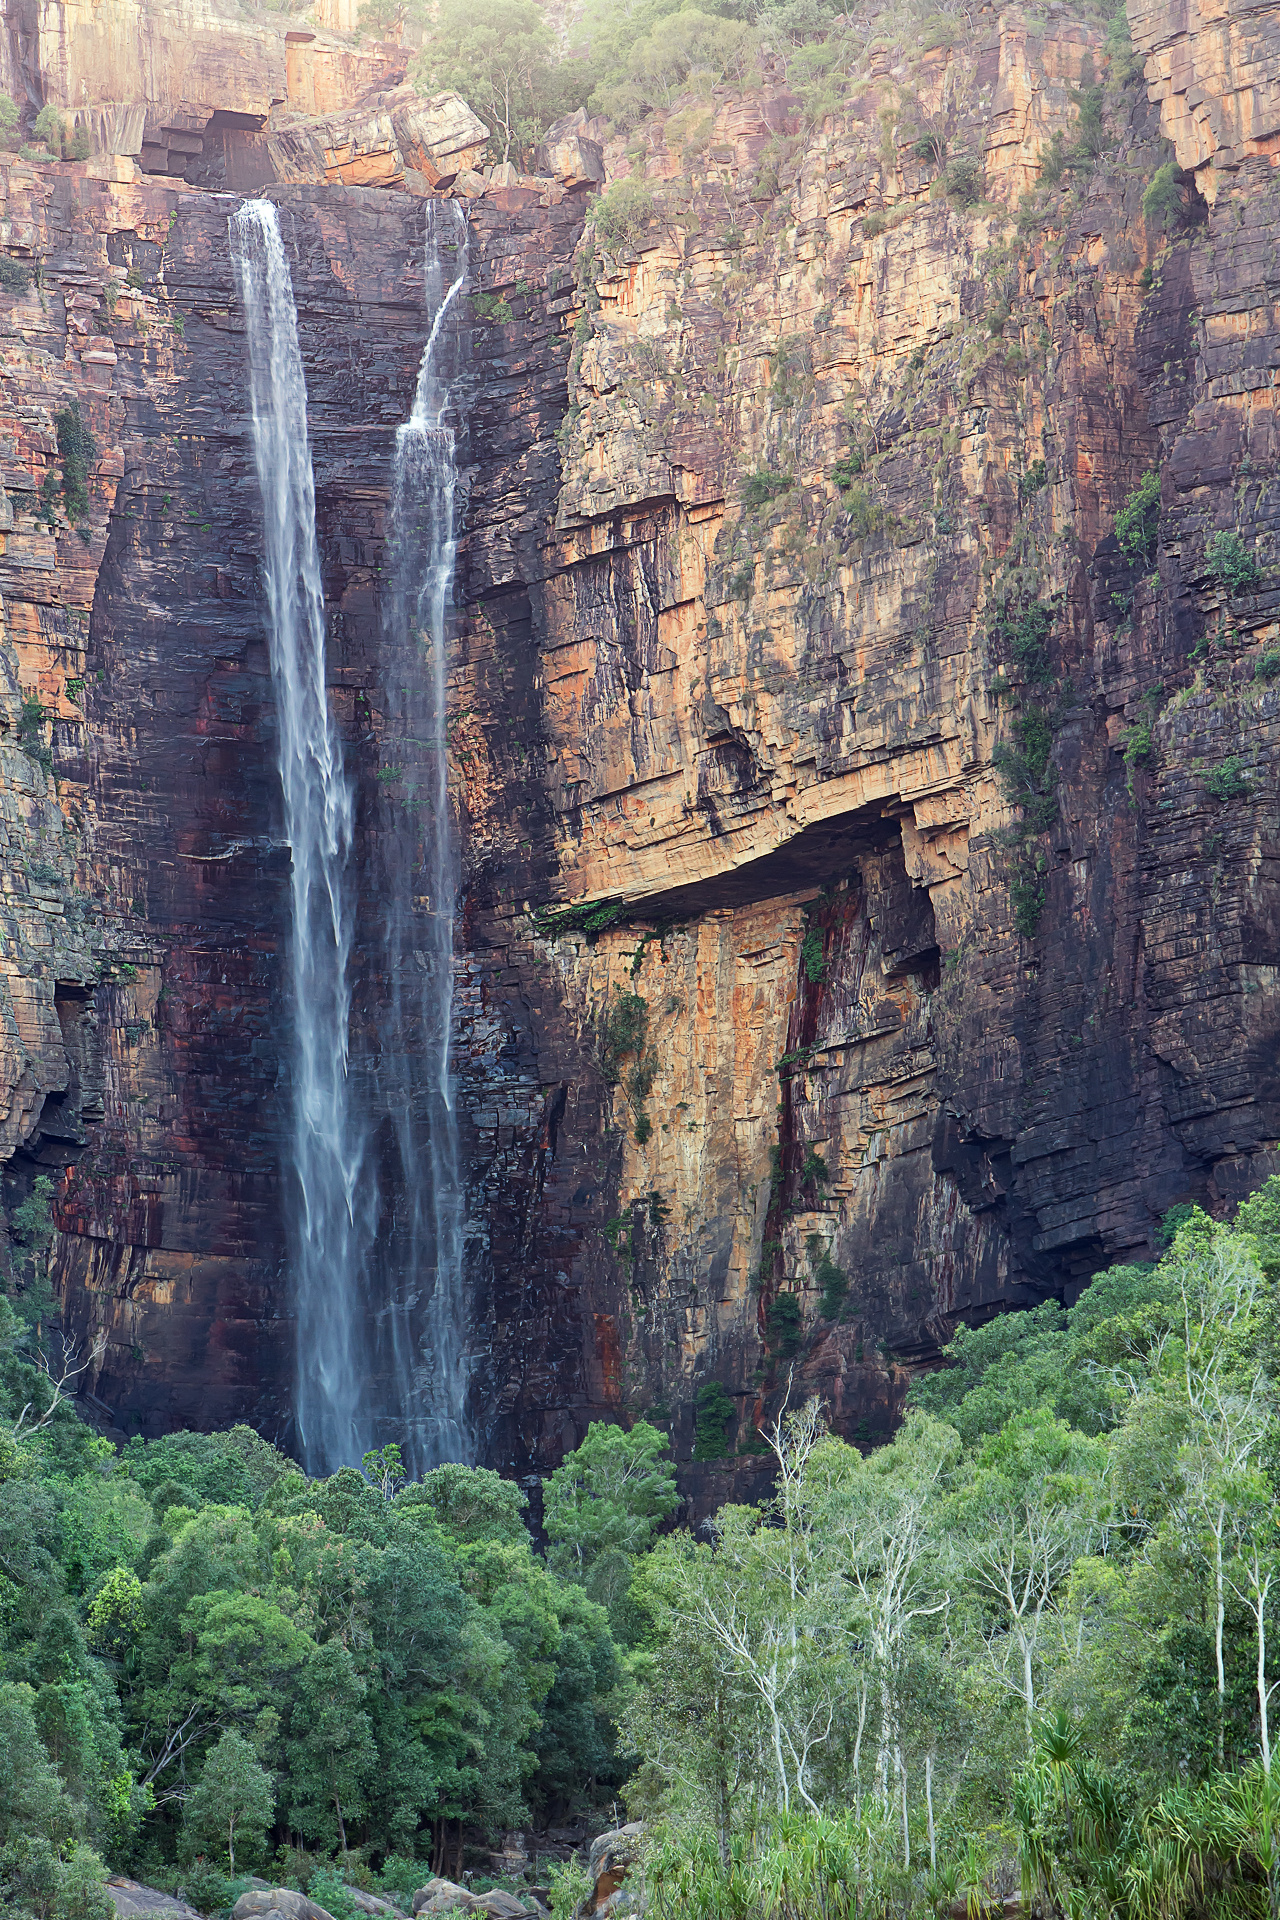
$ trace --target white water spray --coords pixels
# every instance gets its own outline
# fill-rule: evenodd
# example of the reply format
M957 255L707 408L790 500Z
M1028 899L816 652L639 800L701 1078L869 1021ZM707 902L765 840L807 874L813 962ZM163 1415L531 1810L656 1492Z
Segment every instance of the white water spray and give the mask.
M304 1462L310 1472L326 1472L358 1458L367 1441L360 1407L365 1394L361 1271L371 1223L361 1217L363 1142L350 1097L348 1066L353 909L349 886L354 804L326 694L324 605L315 527L315 498L296 310L275 207L265 200L243 204L230 220L231 251L246 321L255 461L263 504L271 670L277 705L285 832L292 857L289 958L293 1195L290 1248L297 1332L295 1413Z
M457 448L454 414L465 339L462 318L468 260L466 219L456 202L426 205L424 288L431 321L410 418L397 432L391 542L393 589L386 637L388 680L398 663L400 687L388 689L388 726L398 729L420 780L406 807L394 811L383 857L391 1028L402 1036L417 1033L418 1048L395 1048L401 1075L416 1051L426 1078L417 1086L397 1089L395 1064L388 1060L379 1089L395 1128L406 1206L403 1265L423 1288L393 1321L392 1397L414 1469L475 1457L475 1435L469 1412L462 1190L451 1056L454 979L454 927L460 873L448 792L447 719L449 624L456 558Z

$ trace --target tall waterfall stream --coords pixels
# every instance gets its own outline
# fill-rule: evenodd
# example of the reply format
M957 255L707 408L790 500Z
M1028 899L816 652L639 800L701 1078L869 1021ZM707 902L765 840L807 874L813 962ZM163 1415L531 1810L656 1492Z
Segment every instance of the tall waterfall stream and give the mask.
M405 788L382 858L392 1031L402 1037L396 1060L386 1062L381 1104L394 1124L406 1218L400 1227L401 1261L408 1274L425 1276L424 1297L412 1317L419 1343L415 1353L404 1340L405 1320L397 1317L390 1378L411 1460L418 1468L474 1456L475 1442L467 1414L469 1375L465 1350L463 1200L451 1057L458 860L449 801L447 751L448 646L456 551L457 440L456 401L465 363L464 293L468 261L466 219L456 202L427 203L423 277L430 324L410 417L397 431L391 526L392 599L384 622L389 736L395 728L404 741Z
M351 1059L352 961L355 938L354 797L326 696L324 616L304 378L290 275L274 204L250 200L230 218L231 253L246 320L255 461L264 513L264 565L285 831L292 853L290 938L288 952L291 1199L287 1239L296 1319L295 1419L304 1464L314 1474L357 1462L366 1448L395 1439L412 1471L473 1454L464 1335L463 1210L451 1060L457 857L448 799L446 716L448 626L455 558L456 430L450 417L463 358L462 295L467 270L466 217L451 203L428 206L423 275L430 323L410 419L397 432L384 641L388 681L384 753L396 753L404 792L378 801L376 890L380 923L359 930L362 962L381 980L368 1062Z

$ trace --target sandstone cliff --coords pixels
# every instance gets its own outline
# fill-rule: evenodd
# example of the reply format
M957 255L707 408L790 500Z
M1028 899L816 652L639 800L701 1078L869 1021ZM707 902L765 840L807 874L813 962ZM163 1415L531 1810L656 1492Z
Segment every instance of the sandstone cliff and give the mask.
M1106 1261L1146 1255L1162 1211L1187 1197L1222 1207L1276 1164L1275 732L1279 711L1274 403L1277 195L1267 57L1231 53L1233 26L1134 4L1141 73L1125 81L1096 24L983 13L966 45L872 58L837 109L817 115L778 69L761 91L683 106L606 149L609 178L643 181L626 221L595 221L584 189L507 186L473 205L473 383L451 741L468 873L458 1009L478 1370L488 1457L517 1471L548 1464L599 1414L665 1416L687 1460L698 1393L722 1385L699 1451L745 1448L702 1476L755 1472L754 1420L812 1383L850 1434L879 1434L957 1316L1073 1290ZM280 952L286 903L239 330L225 243L226 201L193 189L9 164L2 244L41 273L6 295L6 669L11 1175L64 1166L56 1269L75 1324L110 1336L93 1390L126 1426L248 1417L287 1435L292 1306L280 1264ZM407 412L422 343L420 202L404 194L280 185L307 367L337 706L361 786L361 856L371 877L391 791L379 596L394 426ZM98 446L84 531L46 510L61 414L76 398ZM1135 560L1115 539L1115 518L1149 469L1160 472L1159 544ZM1032 198L1053 135L1078 143L1082 100L1107 79L1096 149ZM1141 210L1169 140L1190 175L1176 216ZM1253 568L1224 575L1214 533L1232 534ZM362 1041L382 987L362 975Z

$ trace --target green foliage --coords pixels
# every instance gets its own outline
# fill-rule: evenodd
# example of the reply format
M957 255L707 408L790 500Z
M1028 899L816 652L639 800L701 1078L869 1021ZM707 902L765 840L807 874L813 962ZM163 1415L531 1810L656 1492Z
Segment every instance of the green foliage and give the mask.
M136 1646L146 1624L142 1583L132 1567L117 1565L100 1584L89 1607L86 1622L86 1641L94 1652L122 1658Z
M642 995L618 987L615 999L608 1003L600 1023L599 1042L601 1065L607 1084L614 1085L621 1079L635 1116L635 1139L642 1146L652 1134L652 1122L644 1107L657 1073L657 1053L649 1044L649 1008ZM630 1063L624 1074L623 1063L629 1059Z
M621 1076L622 1063L627 1056L638 1056L644 1053L647 1044L649 1024L649 1007L640 994L618 988L614 999L608 1002L600 1024L599 1045L601 1068L607 1082L614 1085Z
M1255 558L1235 532L1222 530L1216 533L1206 548L1205 559L1209 572L1223 590L1232 595L1249 591L1261 575Z
M87 514L90 506L88 486L97 455L96 442L86 423L81 418L79 402L75 401L55 414L55 424L62 474L61 491L67 514L74 522Z
M814 1280L821 1290L819 1309L822 1318L833 1321L842 1318L849 1289L848 1275L834 1263L829 1249L824 1249L814 1269Z
M825 977L824 940L822 929L811 923L807 928L800 948L800 958L805 977L810 984L817 984Z
M391 1443L379 1449L367 1451L362 1457L361 1466L366 1479L379 1491L385 1500L393 1499L407 1479L400 1448L397 1444Z
M19 123L19 110L12 97L0 92L0 144L6 147L12 146L16 137Z
M553 1864L549 1871L550 1910L554 1920L573 1920L589 1894L593 1893L595 1883L578 1856L574 1855L567 1861Z
M1252 793L1252 782L1244 769L1245 763L1240 755L1231 755L1207 775L1205 781L1206 788L1213 797L1221 801L1244 797Z
M1021 805L1046 798L1045 787L1048 778L1054 735L1051 718L1044 709L1032 707L1014 716L1009 724L1013 740L998 743L993 752L993 762L1007 798Z
M1059 186L1070 162L1065 135L1059 130L1052 135L1048 144L1041 152L1039 163L1039 178L1042 185L1053 187Z
M611 900L560 908L541 908L532 915L539 935L547 939L555 939L566 933L580 931L585 933L589 939L617 923L624 916L625 904L620 900Z
M443 0L433 16L427 16L420 51L410 73L420 92L430 94L446 89L457 90L486 124L503 161L523 155L561 108L564 72L556 57L555 38L535 0Z
M33 138L44 142L49 152L60 158L65 131L60 115L52 104L46 104L39 110L33 126Z
M694 1459L701 1461L718 1460L732 1450L727 1434L729 1422L734 1419L736 1412L734 1401L719 1381L712 1381L699 1388L696 1400Z
M1047 900L1047 891L1044 880L1045 864L1042 859L1021 859L1010 878L1009 890L1016 931L1024 938L1033 938L1038 929Z
M55 1231L52 1218L52 1202L56 1191L53 1179L47 1175L38 1175L33 1183L31 1191L15 1209L11 1221L12 1230L22 1244L34 1254L46 1250L53 1240Z
M669 0L639 0L628 8L589 0L577 31L581 44L588 49L598 77L590 106L622 126L633 125L652 109L670 106L681 91L705 97L711 88L724 83L741 84L752 67L758 35L749 23L690 5L672 6Z
M469 296L473 311L478 318L497 324L509 324L513 318L513 311L508 301L501 296L472 291Z
M230 1876L236 1874L236 1849L239 1844L242 1863L251 1861L260 1853L275 1810L275 1793L271 1775L259 1765L252 1746L234 1728L225 1731L207 1757L199 1782L184 1804L184 1843L190 1854L212 1852L219 1861L226 1855Z
M1177 220L1184 210L1179 185L1181 174L1175 162L1167 162L1159 168L1142 195L1142 213L1146 220L1165 225L1171 220Z
M742 491L743 504L750 511L767 505L794 485L794 476L789 473L777 472L767 468L761 468L744 479Z
M843 491L852 486L857 476L863 472L865 465L865 458L861 450L855 447L838 461L832 471L832 478L839 489Z
M1153 746L1153 727L1163 693L1163 686L1159 685L1144 693L1140 700L1138 717L1127 729L1122 738L1122 753L1127 769L1127 791L1133 796L1135 770L1138 764L1150 758Z
M771 1303L766 1313L766 1347L774 1360L787 1360L798 1354L803 1338L803 1320L800 1299L794 1293L781 1293Z
M1067 150L1066 165L1071 168L1089 170L1114 144L1105 124L1105 88L1101 83L1093 82L1073 91L1073 98L1080 109L1072 138Z
M614 251L635 246L657 213L653 193L640 178L627 177L614 182L594 204L591 214L596 233L604 244Z
M1154 557L1158 539L1160 500L1160 476L1155 470L1148 470L1116 516L1115 533L1121 548L1130 563L1149 565Z
M868 538L886 529L890 523L890 516L887 510L872 494L866 486L856 483L844 489L842 494L843 504L848 517L850 536L856 540Z
M1268 650L1261 655L1255 664L1253 677L1257 680L1270 680L1280 675L1280 651Z
M943 170L942 179L946 196L960 207L967 208L976 204L981 200L983 191L983 174L980 162L969 156L957 156L947 162Z
M1047 647L1055 616L1055 607L1047 602L1033 601L1028 603L1007 602L999 610L992 624L992 632L1009 661L1020 669L1024 680L1042 687L1052 685L1054 676Z
M549 1542L548 1567L584 1592L584 1605L601 1609L614 1635L625 1644L633 1643L641 1628L629 1590L637 1567L659 1529L680 1503L667 1436L647 1421L639 1419L630 1430L594 1422L582 1443L544 1483L544 1525ZM579 1742L585 1748L595 1743L606 1766L608 1748L579 1706L571 1714L580 1723ZM562 1766L572 1772L569 1741ZM603 1641L589 1657L598 1664ZM589 1612L581 1624L593 1632Z
M24 264L11 258L7 255L0 255L0 285L6 292L21 294L28 290L31 278L30 269Z
M1024 500L1034 496L1038 492L1044 489L1048 484L1047 465L1045 459L1041 457L1033 461L1019 480L1019 497Z

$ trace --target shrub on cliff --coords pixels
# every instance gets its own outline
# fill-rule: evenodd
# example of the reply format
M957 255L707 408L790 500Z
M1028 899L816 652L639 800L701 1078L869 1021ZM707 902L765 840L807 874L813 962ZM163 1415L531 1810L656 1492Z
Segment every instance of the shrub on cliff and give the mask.
M96 443L88 426L81 417L79 402L74 400L70 406L59 411L55 416L55 426L62 472L61 492L68 517L74 522L88 515L90 504L88 486L97 455Z
M1181 216L1183 209L1183 201L1179 185L1182 175L1175 162L1167 162L1159 168L1143 193L1142 210L1145 219L1165 225Z
M579 29L579 41L588 51L597 76L590 103L593 110L624 126L633 124L652 109L669 106L680 92L706 93L722 83L742 84L751 67L759 43L755 29L745 21L690 5L672 7L663 0L644 0L636 8L601 4L587 11Z
M1158 471L1149 470L1130 494L1116 516L1115 525L1116 538L1127 559L1134 564L1150 564L1155 554L1158 538L1161 487Z
M611 250L632 246L641 238L656 210L653 194L642 180L628 177L613 183L592 207L590 217L599 238Z
M762 467L744 479L742 493L743 506L750 510L755 510L768 504L794 485L794 475Z
M1257 583L1260 572L1256 559L1235 532L1223 530L1216 533L1208 545L1205 556L1207 568L1217 584L1229 594L1246 592Z
M50 154L60 158L64 137L64 128L63 123L55 107L47 103L39 110L32 129L35 140L44 142Z
M718 1460L731 1450L727 1435L728 1424L736 1412L735 1403L720 1382L712 1381L700 1388L696 1397L694 1459L700 1461Z

